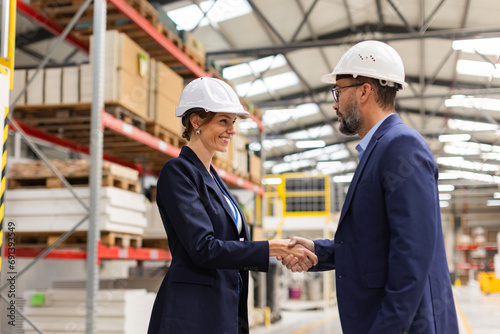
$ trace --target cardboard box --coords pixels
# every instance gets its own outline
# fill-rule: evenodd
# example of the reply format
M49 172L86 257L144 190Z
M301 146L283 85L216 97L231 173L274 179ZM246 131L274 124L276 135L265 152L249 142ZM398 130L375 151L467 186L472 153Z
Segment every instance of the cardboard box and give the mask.
M11 93L11 97L10 101L13 102L14 100L25 86L26 82L26 78L27 72L26 70L15 70L14 73L13 85L13 89ZM27 104L26 103L26 94L23 93L18 101L16 105L18 106Z
M44 72L45 71L41 70L34 79L28 87L27 92L27 104L32 105L39 105L43 104L44 76ZM28 75L27 79L28 81L37 70L33 69L28 71Z
M181 119L175 116L175 108L177 105L177 103L172 101L167 97L161 94L157 94L156 114L155 120L157 124L176 135L182 138L183 127L181 121Z
M44 83L45 87L44 92L44 104L60 104L62 100L62 68L50 68L45 70L45 78Z
M80 74L80 70L79 66L73 66L71 67L66 67L62 69L62 103L69 104L77 103L80 101L79 92L80 81L79 78Z
M114 30L109 30L106 32L105 59L105 94L104 99L106 103L116 103L121 105L130 111L148 120L148 107L150 60L149 54L125 34ZM93 76L91 72L81 81L86 81ZM90 38L90 47L92 50L93 44L93 38ZM89 100L87 94L85 94L85 101Z
M180 97L184 87L184 81L182 77L175 72L162 62L157 62L156 79L156 89L159 94L167 96L172 101L178 103Z
M255 155L253 154L249 154L249 172L251 181L260 184L261 180L261 159Z

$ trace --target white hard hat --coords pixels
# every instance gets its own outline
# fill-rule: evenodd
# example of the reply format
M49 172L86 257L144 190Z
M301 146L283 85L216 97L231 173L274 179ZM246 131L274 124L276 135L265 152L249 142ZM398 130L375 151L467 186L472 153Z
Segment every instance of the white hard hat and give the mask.
M209 112L220 112L236 114L240 116L244 116L249 114L242 106L236 93L227 83L219 79L208 77L201 77L190 82L184 89L179 100L179 104L176 108L176 117L183 117L187 111L193 108L202 108Z
M380 80L381 85L400 88L404 88L408 86L405 80L404 66L400 56L392 47L385 43L378 41L371 40L358 43L349 49L341 58L332 73L321 76L321 81L327 83L335 83L337 75L351 75L355 78L358 76L363 76L378 79Z

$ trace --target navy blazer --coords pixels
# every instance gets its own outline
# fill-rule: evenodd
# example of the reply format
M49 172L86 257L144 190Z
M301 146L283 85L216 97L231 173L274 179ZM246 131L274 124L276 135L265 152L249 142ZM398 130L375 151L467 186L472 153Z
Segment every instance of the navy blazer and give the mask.
M269 263L269 246L267 241L249 241L248 228L243 214L239 208L243 223L241 234L239 235L229 206L220 189L196 155L189 147L184 146L178 158L170 159L163 167L158 180L157 203L167 235L172 258L171 264L159 290L154 305L148 330L148 334L191 334L204 333L225 334L248 333L247 299L248 289L248 270L267 271ZM211 172L236 204L237 202L213 168ZM243 279L242 292L238 299L239 273Z
M403 124L398 115L391 115L379 127L372 138L356 170L345 199L334 240L315 240L315 250L320 263L311 270L336 270L336 285L339 313L344 334L379 334L402 333L435 334L458 334L458 327L443 239L437 184L438 170L432 154L423 137L415 130Z

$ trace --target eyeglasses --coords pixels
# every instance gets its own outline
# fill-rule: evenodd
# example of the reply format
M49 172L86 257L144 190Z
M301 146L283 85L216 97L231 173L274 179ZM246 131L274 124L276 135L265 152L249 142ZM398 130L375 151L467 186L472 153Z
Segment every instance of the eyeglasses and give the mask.
M360 86L364 84L365 83L359 83L357 84L350 85L346 86L338 87L332 89L332 93L334 101L337 103L339 102L339 92L341 89L353 87Z

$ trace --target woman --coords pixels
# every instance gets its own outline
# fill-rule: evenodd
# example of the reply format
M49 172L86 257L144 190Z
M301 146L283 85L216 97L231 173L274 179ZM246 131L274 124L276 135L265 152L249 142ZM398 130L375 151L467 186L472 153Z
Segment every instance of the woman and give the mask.
M250 241L246 221L235 199L217 173L210 165L215 151L226 152L231 138L235 133L234 124L238 116L248 115L241 105L236 94L228 84L221 80L205 77L194 80L188 84L182 92L176 112L176 117L182 117L182 123L185 128L183 135L189 142L188 146L183 147L178 158L171 159L163 167L158 181L157 202L167 234L172 257L171 265L156 297L148 330L148 334L195 334L200 333L227 334L248 333L247 299L248 289L248 270L267 271L270 257L293 255L302 260L304 271L318 262L316 256L305 248L289 248L287 240Z

